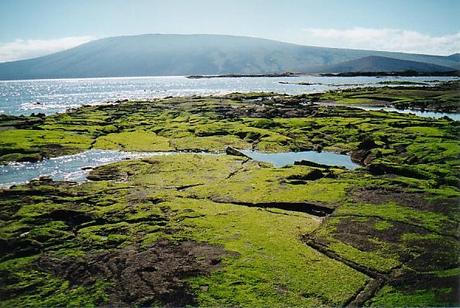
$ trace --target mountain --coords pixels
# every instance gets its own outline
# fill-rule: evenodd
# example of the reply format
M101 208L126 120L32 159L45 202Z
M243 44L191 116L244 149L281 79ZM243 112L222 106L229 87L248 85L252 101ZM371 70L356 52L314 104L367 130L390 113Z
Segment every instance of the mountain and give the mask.
M460 62L460 53L457 53L450 55L446 57L447 59L452 60L458 62Z
M368 56L363 58L342 62L337 64L329 65L318 68L318 71L324 73L360 72L394 72L410 70L420 72L445 72L455 70L451 67L443 66L430 63L397 59L393 58L378 56Z
M77 77L110 77L159 75L238 74L272 73L289 71L296 72L311 72L313 68L371 56L391 57L402 60L423 62L450 67L458 66L460 62L454 57L372 51L316 47L305 46L258 38L221 35L189 35L148 34L144 35L112 37L97 40L60 52L32 59L4 63L0 63L0 79L72 78Z

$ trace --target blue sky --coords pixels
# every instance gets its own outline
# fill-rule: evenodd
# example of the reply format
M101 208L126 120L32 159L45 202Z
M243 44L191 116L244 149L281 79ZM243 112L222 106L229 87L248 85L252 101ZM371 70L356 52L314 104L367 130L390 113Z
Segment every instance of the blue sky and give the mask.
M302 44L322 46L385 50L440 54L447 54L460 51L460 0L323 0L319 1L297 0L272 1L268 0L188 0L40 0L0 0L0 61L33 56L73 46L91 39L120 35L150 33L207 33L255 36Z

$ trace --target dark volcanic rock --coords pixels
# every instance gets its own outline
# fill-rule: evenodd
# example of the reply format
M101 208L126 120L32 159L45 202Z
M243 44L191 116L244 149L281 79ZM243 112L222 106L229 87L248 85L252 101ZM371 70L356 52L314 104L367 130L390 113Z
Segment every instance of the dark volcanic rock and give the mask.
M324 177L325 176L322 171L318 169L315 169L304 175L293 175L288 177L289 180L307 180L305 181L311 180L309 181L317 180Z
M352 151L350 156L352 161L356 163L358 163L362 165L368 165L373 159L373 157L370 157L371 151L372 149L377 147L377 145L373 140L369 138L366 138L358 145L357 150Z
M186 282L185 278L205 274L219 267L222 258L226 253L222 247L192 241L174 242L167 240L160 240L145 251L138 248L129 247L119 251L109 252L91 256L81 259L75 259L69 258L61 260L43 256L35 265L40 269L52 273L70 281L74 285L93 285L97 279L102 279L112 283L112 287L106 291L109 296L109 305L116 306L138 305L143 306L159 305L173 307L182 307L188 305L196 305L194 294Z
M226 148L225 151L227 155L238 156L250 158L248 156L244 154L240 151L234 148L229 146L229 147Z

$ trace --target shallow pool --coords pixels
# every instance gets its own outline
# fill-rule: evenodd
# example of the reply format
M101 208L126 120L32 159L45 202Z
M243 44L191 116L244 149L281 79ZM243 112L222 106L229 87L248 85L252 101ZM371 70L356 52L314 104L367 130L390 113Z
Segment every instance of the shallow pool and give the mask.
M249 150L242 150L241 152L254 160L266 162L273 164L276 167L281 167L294 164L296 162L304 160L329 166L336 166L343 167L352 170L361 166L351 161L350 156L326 151L321 152L311 151L294 152L272 153L267 153Z
M42 176L49 176L55 180L60 180L80 182L85 181L89 171L94 167L131 158L138 158L156 155L165 155L172 154L167 152L163 153L152 153L142 152L138 153L104 150L90 150L78 154L62 156L32 163L32 162L11 163L6 165L0 166L0 187L9 187L13 185L24 183Z
M127 159L133 159L152 156L167 155L178 155L182 152L126 152L107 150L89 150L78 154L62 156L45 160L38 162L17 162L4 165L0 165L0 187L7 188L13 185L25 183L43 176L48 176L55 180L81 182L85 181L90 170L95 167ZM307 160L316 163L331 166L340 166L349 169L354 169L360 166L351 161L350 156L327 152L317 152L313 151L297 152L275 153L266 153L248 150L240 151L254 160L271 163L276 167L281 167L290 165L297 161Z
M379 111L394 112L406 114L412 114L421 117L427 117L439 119L440 118L447 117L455 121L460 121L460 113L448 113L442 112L424 111L405 109L397 109L393 107L366 106L358 106L354 105L353 107L369 111Z

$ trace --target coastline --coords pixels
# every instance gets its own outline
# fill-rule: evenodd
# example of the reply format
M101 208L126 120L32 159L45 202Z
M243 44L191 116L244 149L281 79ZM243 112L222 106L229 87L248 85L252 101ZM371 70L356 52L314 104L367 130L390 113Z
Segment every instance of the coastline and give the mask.
M1 228L3 251L0 268L9 282L3 286L3 294L15 294L4 299L9 305L82 302L95 304L173 304L179 291L181 304L215 305L224 303L221 294L236 294L239 305L257 304L258 292L265 291L264 299L280 305L286 304L286 297L278 295L280 282L293 294L289 303L299 305L363 305L391 303L395 296L407 303L420 294L427 296L440 290L451 290L430 298L431 305L455 303L456 264L458 245L456 200L460 197L455 167L460 149L457 122L376 111L351 109L344 106L323 106L311 104L311 97L253 93L217 96L170 97L151 101L124 101L114 105L83 106L65 113L43 116L0 116L0 161L34 161L97 149L158 153L162 151L224 151L229 147L275 153L308 150L347 153L364 167L352 170L303 162L279 168L240 156L188 153L180 156L168 155L125 160L89 169L88 181L79 184L45 177L0 191L4 224ZM162 289L144 285L139 277L148 277ZM189 270L186 279L180 274L184 264L185 259ZM128 285L119 277L129 277L137 282ZM297 295L305 292L315 295L308 299ZM115 260L122 260L122 265L115 267ZM20 288L25 284L38 288ZM248 288L259 291L247 293Z

